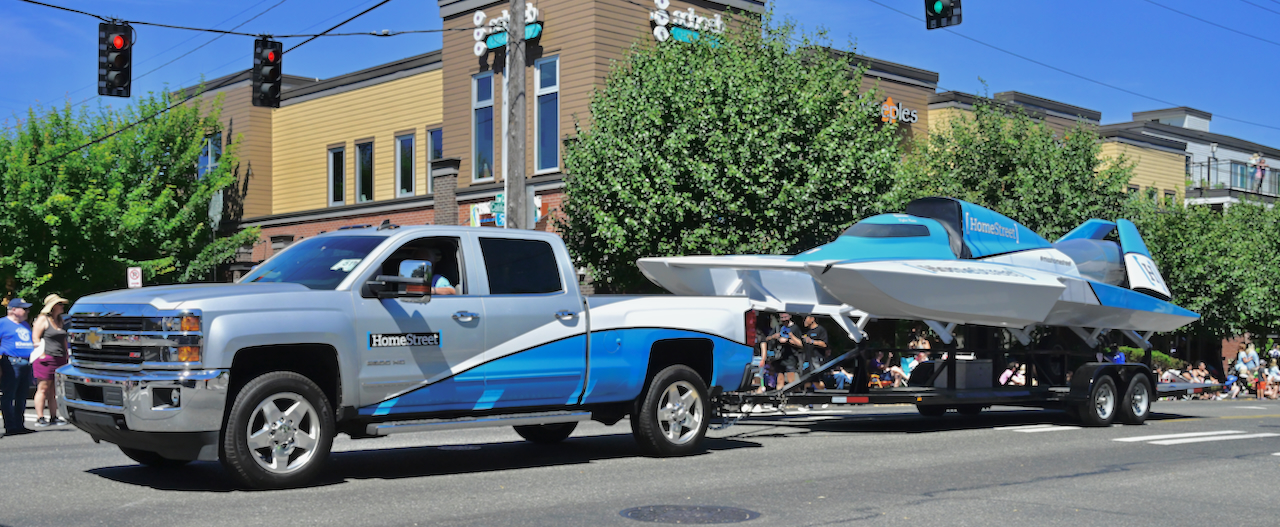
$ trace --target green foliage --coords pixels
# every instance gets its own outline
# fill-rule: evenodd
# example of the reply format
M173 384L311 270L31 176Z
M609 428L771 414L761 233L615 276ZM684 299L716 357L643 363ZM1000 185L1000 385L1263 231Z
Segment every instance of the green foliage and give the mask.
M1052 241L1091 218L1122 218L1129 198L1126 189L1132 175L1132 166L1123 159L1102 159L1098 134L1086 125L1079 124L1064 135L1033 119L1016 107L1012 108L979 98L971 118L954 118L933 127L927 139L918 141L903 165L893 199L900 206L913 199L928 196L950 196L982 205L1010 217Z
M1153 369L1157 367L1165 370L1172 369L1184 370L1188 365L1188 362L1171 357L1164 353L1153 349L1152 362ZM1127 347L1120 347L1120 349L1125 355L1127 362L1138 363L1143 362L1145 355L1145 351L1139 348Z
M141 266L147 283L183 282L206 278L214 266L234 254L235 247L255 241L259 232L253 228L215 241L209 225L209 204L214 194L235 182L236 146L227 147L217 168L197 177L197 161L206 134L216 129L220 102L211 103L212 112L202 115L198 104L182 105L99 143L61 158L62 154L173 104L170 94L140 98L134 106L122 110L72 111L70 106L43 112L33 108L19 128L0 136L0 258L0 272L9 293L37 300L52 291L74 299L85 294L124 287L126 267Z
M654 289L639 273L634 262L641 257L698 254L791 254L828 242L854 221L881 211L901 155L895 127L879 125L879 96L862 90L862 70L854 70L844 55L829 53L805 36L799 49L792 44L796 29L789 23L774 24L768 15L762 20L736 20L716 42L634 44L625 59L614 64L605 85L592 97L590 123L577 123L578 138L566 146L566 200L559 228L576 260L590 266L599 290L615 292Z

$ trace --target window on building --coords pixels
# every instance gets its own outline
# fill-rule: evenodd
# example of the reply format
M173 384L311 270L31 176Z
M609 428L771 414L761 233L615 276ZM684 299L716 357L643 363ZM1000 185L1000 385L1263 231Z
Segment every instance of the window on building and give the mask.
M201 178L208 172L217 168L223 147L222 142L223 135L221 131L217 131L205 136L197 163L197 178Z
M492 180L494 176L494 114L493 77L492 73L485 73L473 77L473 146L472 150L473 180Z
M1163 197L1165 205L1174 205L1177 200L1176 196L1176 192L1170 190L1166 190Z
M1268 168L1263 187L1263 192L1273 195L1280 194L1280 170Z
M273 255L286 248L294 242L295 236L293 235L279 235L270 237L272 253Z
M1254 190L1256 184L1253 180L1253 175L1246 163L1232 161L1230 164L1231 176L1231 186L1234 188Z
M373 169L373 143L369 142L356 145L357 151L356 165L357 179L357 202L365 202L374 200L373 188L374 184Z
M329 202L330 206L339 206L345 203L345 147L336 147L328 150L329 194Z
M442 129L437 128L428 131L429 143L430 143L429 150L430 155L429 160L437 160L443 157Z
M491 294L536 294L555 293L563 290L559 269L552 246L545 241L535 240L488 238L481 237L480 243Z
M1137 185L1132 185L1132 184L1127 187L1128 194L1132 195L1136 195L1139 193L1140 189L1141 188Z
M413 134L396 137L396 171L398 182L397 196L412 196L415 191L415 167L414 156L415 138Z
M536 95L536 172L547 172L555 170L559 167L559 132L560 128L559 107L559 79L558 56L535 61Z

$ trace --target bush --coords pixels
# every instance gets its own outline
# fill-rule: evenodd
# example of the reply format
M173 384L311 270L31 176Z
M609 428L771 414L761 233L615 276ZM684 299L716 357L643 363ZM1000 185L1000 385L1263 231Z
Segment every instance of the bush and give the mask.
M1182 370L1188 366L1187 362L1169 356L1159 351L1153 351L1152 362L1152 366L1167 370L1172 368ZM1120 347L1120 349L1125 355L1127 362L1144 362L1145 353L1143 349L1128 347Z

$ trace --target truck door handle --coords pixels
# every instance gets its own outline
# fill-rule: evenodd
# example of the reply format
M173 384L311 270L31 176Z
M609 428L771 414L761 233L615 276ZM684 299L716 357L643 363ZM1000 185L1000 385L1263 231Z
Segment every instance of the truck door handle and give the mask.
M566 310L562 310L555 313L555 318L561 320L568 320L576 317L577 315L576 313L571 311Z
M479 318L480 315L477 313L462 311L460 311L453 314L452 318L461 322L469 322L474 319Z

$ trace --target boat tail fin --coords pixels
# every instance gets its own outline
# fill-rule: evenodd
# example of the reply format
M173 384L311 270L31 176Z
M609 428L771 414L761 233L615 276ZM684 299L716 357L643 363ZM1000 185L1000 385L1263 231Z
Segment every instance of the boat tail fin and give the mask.
M1085 222L1062 237L1057 241L1060 242L1077 239L1083 239L1102 240L1117 227L1117 223L1099 219L1090 219Z
M1129 220L1119 219L1115 223L1123 255L1130 289L1140 292L1165 300L1171 300L1171 293L1150 254L1136 226Z

